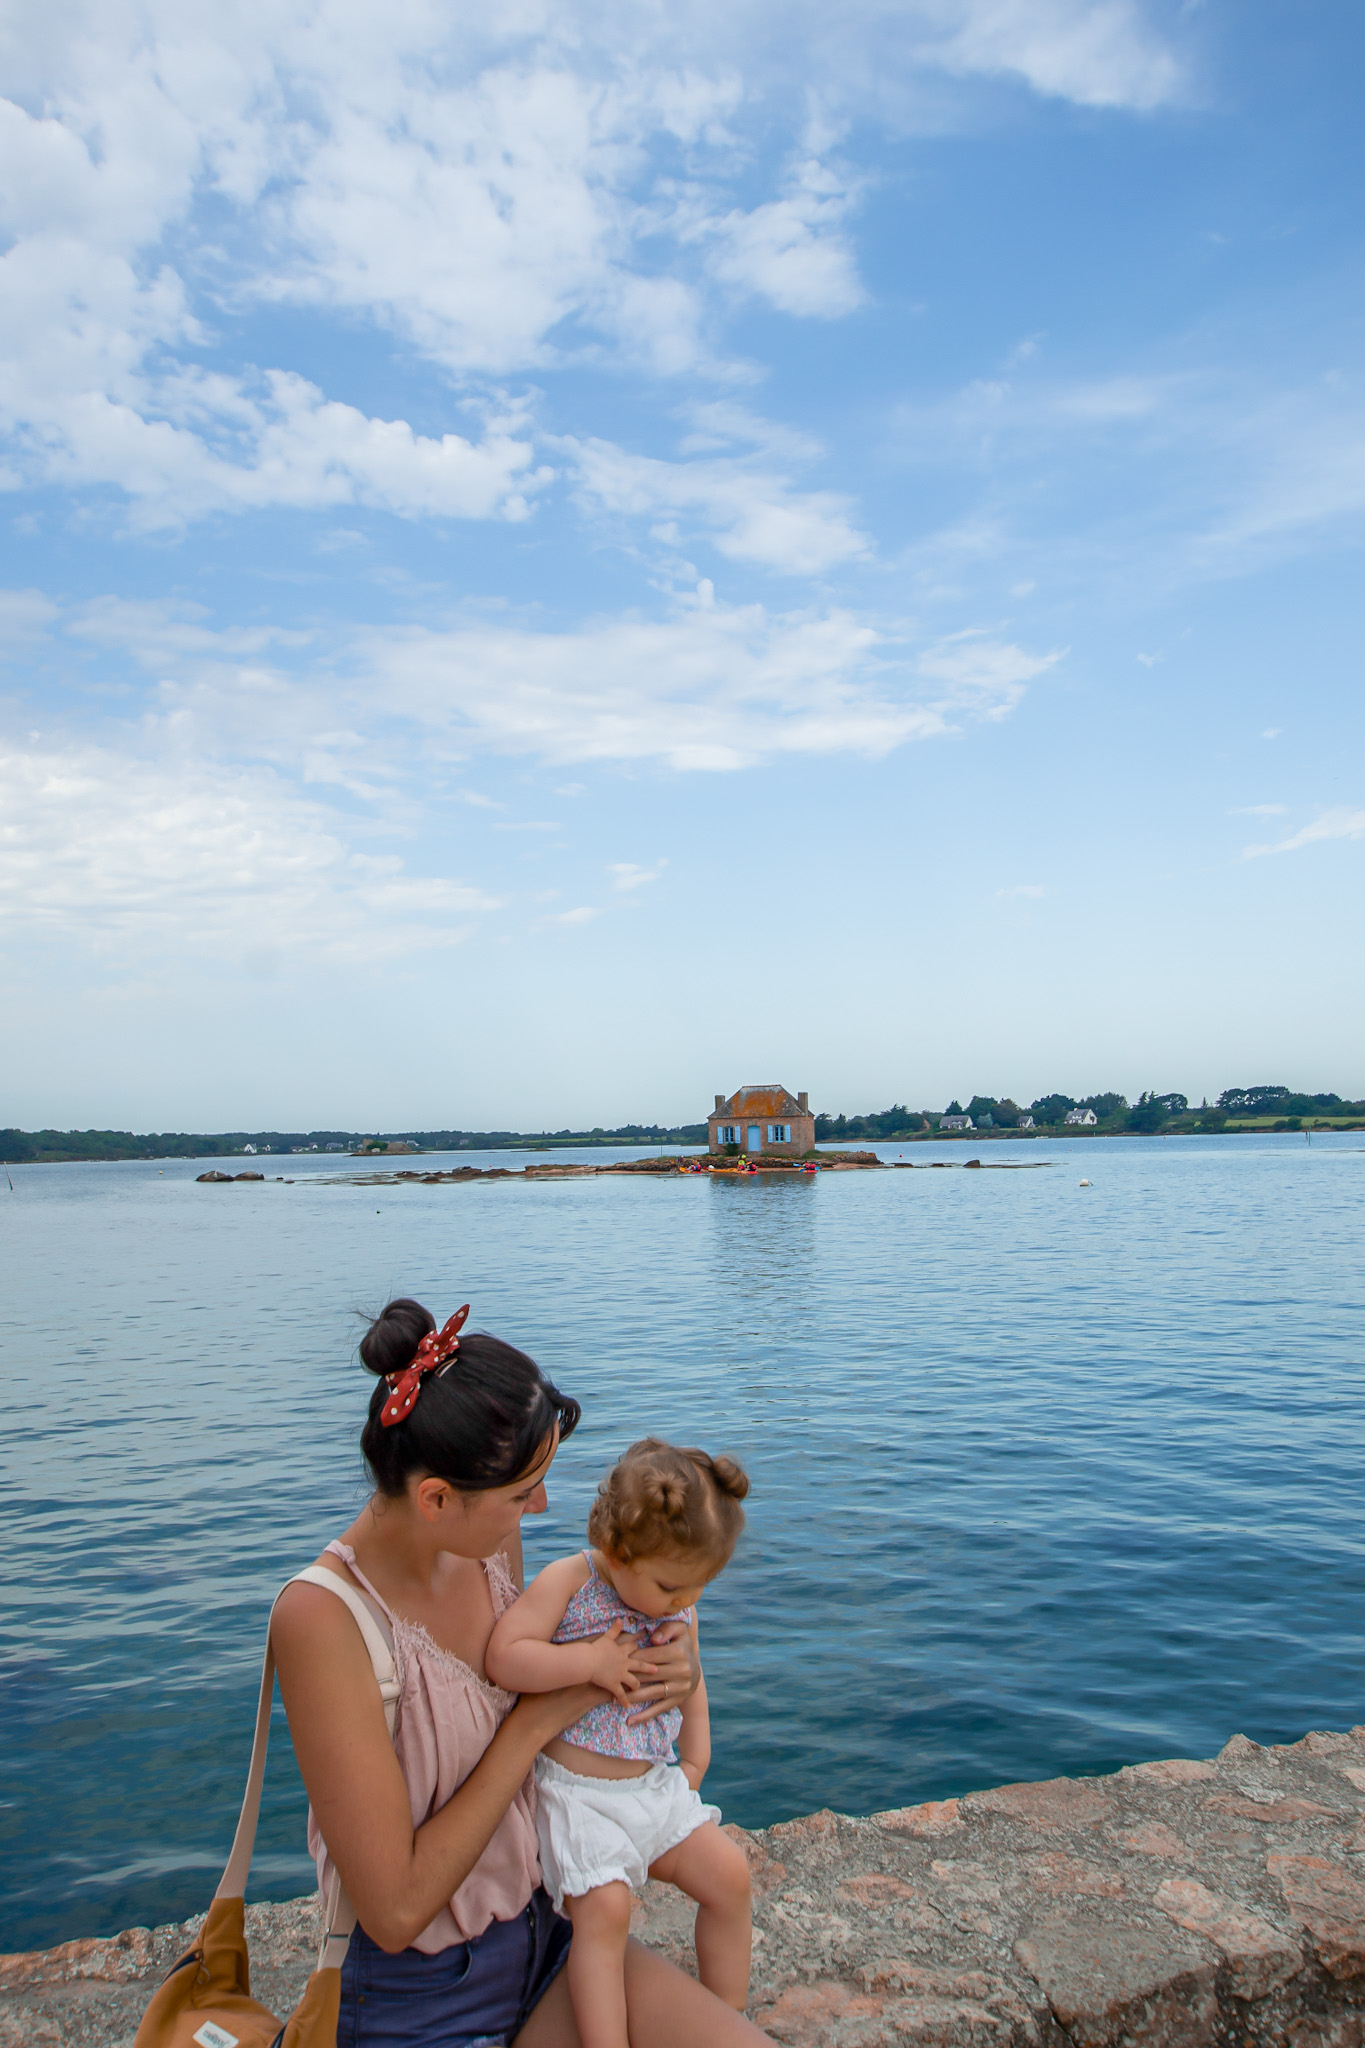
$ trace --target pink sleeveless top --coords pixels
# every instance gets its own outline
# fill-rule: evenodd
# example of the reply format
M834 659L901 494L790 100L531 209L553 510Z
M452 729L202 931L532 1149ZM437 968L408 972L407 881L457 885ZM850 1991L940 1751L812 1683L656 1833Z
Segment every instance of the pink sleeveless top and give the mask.
M460 1658L436 1644L424 1627L395 1615L357 1567L352 1549L335 1540L325 1550L342 1560L389 1624L402 1691L394 1729L394 1746L409 1794L414 1828L445 1804L472 1771L517 1698L483 1678ZM449 1902L410 1945L429 1955L482 1934L492 1921L517 1918L541 1882L534 1813L534 1784L529 1773L477 1863ZM503 1555L483 1559L495 1616L501 1615L518 1595ZM333 1869L310 1806L308 1817L308 1847L316 1862L323 1900Z

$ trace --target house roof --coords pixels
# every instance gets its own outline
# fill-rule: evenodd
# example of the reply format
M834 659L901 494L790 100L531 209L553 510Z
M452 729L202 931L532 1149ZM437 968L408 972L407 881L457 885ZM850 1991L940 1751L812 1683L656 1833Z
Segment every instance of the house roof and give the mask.
M781 1084L751 1084L735 1091L726 1101L722 1110L712 1113L719 1116L738 1119L773 1117L789 1118L803 1114L794 1095Z

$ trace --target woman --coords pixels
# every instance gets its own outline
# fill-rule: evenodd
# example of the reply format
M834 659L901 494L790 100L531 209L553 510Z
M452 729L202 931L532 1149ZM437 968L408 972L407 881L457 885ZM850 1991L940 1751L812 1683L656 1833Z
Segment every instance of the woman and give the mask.
M467 1309L440 1330L418 1302L391 1301L360 1344L361 1358L378 1379L361 1442L376 1492L350 1529L318 1560L366 1594L391 1633L403 1687L393 1738L356 1621L323 1588L291 1584L276 1606L274 1636L282 1695L310 1804L309 1837L324 1888L335 1867L356 1909L358 1924L343 1968L339 2048L581 2048L562 1972L570 1933L541 1888L528 1776L539 1749L607 1695L587 1686L515 1699L489 1682L482 1659L495 1622L522 1585L520 1517L546 1511L545 1479L558 1447L581 1413L524 1354L488 1335L458 1336ZM656 2048L755 2048L768 2038L659 1956L632 1942L625 1979L631 2036ZM689 1696L698 1680L688 1633L666 1623L634 1661L643 1719Z

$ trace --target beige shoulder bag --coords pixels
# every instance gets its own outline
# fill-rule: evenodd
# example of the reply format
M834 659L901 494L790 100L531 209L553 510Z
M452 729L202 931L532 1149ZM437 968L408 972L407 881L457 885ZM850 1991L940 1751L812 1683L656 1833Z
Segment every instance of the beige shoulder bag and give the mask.
M357 1917L335 1872L329 1890L327 1918L316 1966L294 2011L282 2022L251 1996L244 1918L244 1891L256 1835L276 1669L272 1639L268 1628L247 1786L229 1860L196 1944L174 1968L155 1993L135 2037L134 2048L334 2048L340 2000L340 1970ZM325 1567L311 1566L289 1581L325 1586L349 1607L365 1640L392 1735L401 1687L390 1641L361 1593Z

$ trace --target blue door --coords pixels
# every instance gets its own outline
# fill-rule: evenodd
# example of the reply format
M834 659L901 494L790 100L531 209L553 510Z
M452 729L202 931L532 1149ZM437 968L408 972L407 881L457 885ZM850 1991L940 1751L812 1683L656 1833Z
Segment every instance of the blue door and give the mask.
M748 1138L747 1151L754 1153L761 1149L761 1130L759 1125L748 1126Z

